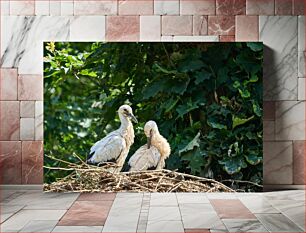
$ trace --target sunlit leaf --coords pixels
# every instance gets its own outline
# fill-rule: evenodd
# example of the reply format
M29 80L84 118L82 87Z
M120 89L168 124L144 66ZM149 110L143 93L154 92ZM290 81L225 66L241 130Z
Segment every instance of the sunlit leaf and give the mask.
M252 116L248 118L240 118L236 116L233 115L232 118L232 123L233 121L232 125L232 129L236 128L236 127L244 124L248 122L254 118L254 116Z

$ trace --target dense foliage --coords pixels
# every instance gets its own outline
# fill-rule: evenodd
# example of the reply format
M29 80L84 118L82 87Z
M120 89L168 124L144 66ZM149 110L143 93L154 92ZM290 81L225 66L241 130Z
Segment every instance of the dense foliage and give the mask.
M73 161L72 153L76 153L85 158L92 144L120 125L116 111L120 105L127 103L131 105L140 123L135 126L136 140L130 151L130 155L141 145L146 142L142 128L145 122L152 119L158 123L161 132L171 144L172 154L166 162L167 168L219 180L231 179L246 180L261 184L262 180L262 66L263 52L261 43L46 43L45 52L45 96L45 154ZM51 182L57 177L65 174L53 171L45 170L46 182ZM46 158L44 163L49 166L63 165Z

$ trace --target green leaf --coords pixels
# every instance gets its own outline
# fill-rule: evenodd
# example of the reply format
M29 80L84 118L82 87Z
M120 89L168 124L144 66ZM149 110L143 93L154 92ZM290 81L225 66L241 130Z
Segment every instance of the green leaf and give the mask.
M253 104L252 102L253 112L259 117L263 116L262 115L262 109L260 107L257 102L253 101L252 100Z
M253 132L248 131L245 135L249 140L252 140L257 138L256 134L251 133Z
M200 149L198 148L195 149L191 151L188 151L188 152L181 156L181 158L183 161L187 161L189 162L188 167L189 168L191 169L191 173L193 174L197 174L201 172L202 168L205 164L206 162L204 158L201 153Z
M236 63L243 69L247 72L252 74L257 72L261 70L262 69L262 65L259 63L255 57L253 57L251 53L244 51L244 52L237 55L236 59Z
M186 60L179 66L179 70L182 72L188 72L198 70L204 67L204 63L200 60L196 60L188 59L189 60Z
M220 161L219 160L219 164L223 165L224 170L230 175L232 175L236 173L240 172L241 169L247 167L247 164L244 162L243 157L226 157Z
M210 75L212 74L204 70L202 70L197 72L196 71L195 78L195 84L197 85L201 83L206 80L209 80L212 75Z
M185 152L191 151L192 150L196 147L200 147L199 142L200 144L200 132L198 132L196 136L186 145L183 149L179 150L179 155L180 155Z
M164 108L166 113L170 112L175 106L179 100L179 98L171 98L170 100L162 104L162 108Z
M215 129L227 129L227 126L217 122L212 119L208 119L207 122L207 124L211 127Z
M220 85L224 83L228 80L228 67L224 66L226 67L221 67L218 71L217 77L217 81L218 85Z
M149 99L149 98L154 96L161 91L163 90L160 87L164 85L165 84L167 80L165 79L160 79L162 80L157 80L150 83L143 89L143 95L144 99Z
M260 163L261 161L262 163L262 158L257 156L257 154L253 152L251 152L245 155L244 156L247 162L252 165L256 165Z
M53 53L55 49L55 43L53 42L48 42L46 46L45 46L47 50Z
M210 140L214 140L216 138L217 134L217 132L215 131L210 131L206 136L205 134L206 139Z
M85 69L81 71L80 74L85 76L96 77L97 77L97 75L94 71L90 71L87 69Z
M186 114L193 110L198 108L198 107L197 103L193 102L189 100L188 100L187 104L179 105L176 110L179 115L178 114L177 120L179 117L183 117Z
M241 89L239 88L238 90L242 98L249 98L251 96L250 92L246 89Z
M61 67L64 71L65 75L66 74L69 72L69 68L65 67Z
M250 80L249 78L249 82L252 82L253 83L258 81L259 79L257 75L253 74L252 73Z
M233 85L233 87L237 89L237 87L238 89L241 85L239 81L235 81Z
M242 125L246 123L254 118L254 116L252 116L248 118L240 118L233 115L232 118L232 129L236 128L237 126Z
M152 68L158 72L164 73L167 74L175 74L178 72L175 70L168 70L162 67L156 63L154 63Z
M241 154L240 148L239 149L239 144L240 143L236 142L235 143L230 145L229 148L228 153L228 157L234 157L240 154ZM243 150L243 146L242 144L242 148L241 150Z
M195 122L192 126L192 128L196 130L200 130L202 126L201 122L199 121Z
M263 43L261 42L248 42L246 43L249 48L253 51L255 51L255 52L263 50Z
M176 78L168 80L164 83L164 86L160 86L159 88L165 92L169 92L178 94L182 95L186 90L190 81L190 79L185 77L185 78L177 80Z

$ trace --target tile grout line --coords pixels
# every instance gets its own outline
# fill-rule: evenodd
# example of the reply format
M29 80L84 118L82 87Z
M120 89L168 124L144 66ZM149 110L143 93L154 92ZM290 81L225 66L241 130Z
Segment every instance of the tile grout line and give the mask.
M205 195L207 198L210 204L216 213L217 216L220 220L223 225L227 231L228 232L230 232L229 228L227 226L224 222L220 215L219 214L219 213L216 209L212 202L211 203L211 199L207 196L207 192ZM210 228L209 230L211 230Z
M150 193L144 193L142 199L142 201L139 215L138 220L136 232L146 232L146 230L148 222L149 209L150 205L151 195ZM144 220L145 224L145 229L143 229L143 223L140 221ZM147 211L145 214L143 211L145 206L146 208L147 206ZM147 202L149 203L146 203Z
M59 223L65 216L75 203L78 199L80 197L80 193L79 195L73 202L69 207L70 208L66 209L66 212L60 217L62 218L59 218L57 223L55 227L58 226Z
M117 193L115 193L115 195L113 199L111 200L112 202L108 209L107 214L107 215L103 224L103 226L101 230L102 233L103 231L103 229L107 220L109 216L109 214L113 206L115 200L117 196Z
M263 225L262 226L270 232L271 232L273 231L267 228L269 227L265 227L267 226L261 221L262 220L255 215L270 215L268 216L273 215L271 216L276 215L281 215L285 217L290 222L295 226L301 230L301 232L304 232L304 230L298 225L288 217L286 216L288 215L283 214L283 212L279 213L268 213L254 214L259 222Z
M2 200L1 199L1 204L7 204L9 203L4 203L4 201L8 200L6 199L11 199L10 201L24 194L26 192L15 191L17 192L13 193L7 197ZM20 194L18 196L12 199L11 198L13 195L17 195L15 194Z
M18 213L22 211L22 209L23 211L26 206L25 204L22 208L15 212L8 218L2 222L1 223L0 225L2 226L5 222L9 220ZM1 230L1 226L0 229ZM0 231L1 232L3 231Z
M51 233L54 231L57 226L57 225L59 222L59 220L54 220L58 222L55 224L50 232Z
M177 194L176 192L175 195L177 203L178 209L179 209L180 217L184 231L185 233L185 228L182 216L182 214L178 199Z
M273 214L278 215L282 215L288 219L289 221L293 222L296 226L304 231L305 231L300 225L296 224L294 220L288 215L277 206L273 205L268 198L264 197L267 201L267 203L269 203L272 207L273 208L278 211L280 212L278 213L262 213L254 214L259 221L261 222L257 217L256 215L262 215L260 214L265 215L271 214L272 216ZM304 206L305 204L305 199L304 201ZM287 200L288 199L284 200L287 201ZM296 201L295 199L294 201ZM305 229L305 226L304 227Z

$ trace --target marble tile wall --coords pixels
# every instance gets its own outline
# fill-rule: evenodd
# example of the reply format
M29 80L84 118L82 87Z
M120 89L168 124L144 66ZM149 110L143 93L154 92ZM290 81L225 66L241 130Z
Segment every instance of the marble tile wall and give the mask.
M216 41L224 42L243 41L261 41L265 44L264 69L264 116L263 120L264 130L264 176L265 184L304 184L305 104L305 8L303 0L143 0L93 0L89 1L73 0L1 0L1 43L0 54L1 58L0 81L0 165L9 174L2 179L2 183L42 183L43 105L43 78L42 73L43 55L43 41L199 41L205 42ZM10 158L14 158L14 164ZM8 176L14 173L14 177Z
M264 87L265 85L264 94L265 100L297 100L297 55L298 35L297 16L260 16L259 21L260 35L259 39L264 42L265 46L264 57Z

